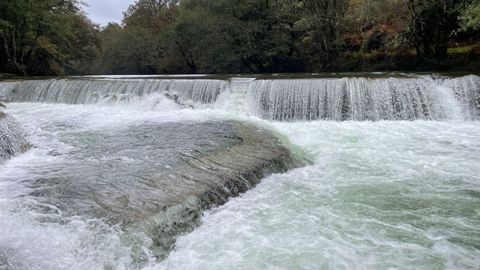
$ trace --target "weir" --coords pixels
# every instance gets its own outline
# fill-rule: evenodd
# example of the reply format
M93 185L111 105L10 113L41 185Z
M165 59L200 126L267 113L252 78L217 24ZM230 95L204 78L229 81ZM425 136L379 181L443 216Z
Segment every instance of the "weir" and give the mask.
M167 93L178 96L179 100L206 103L211 103L215 101L220 93L226 88L226 82L219 80L163 80L153 79L131 80L119 79L103 80L99 79L95 80L83 79L53 79L51 80L28 80L17 83L8 83L0 87L0 95L10 101L21 102L35 102L54 103L77 104L92 104L103 101L127 101L135 97L148 95L154 93Z
M438 77L365 78L281 79L230 78L224 79L95 79L89 78L73 79L23 81L15 83L0 83L0 98L15 102L35 102L77 104L113 103L126 102L155 93L160 93L181 104L193 103L200 104L216 104L216 108L231 110L240 108L241 113L253 115L269 120L286 121L324 120L343 121L347 120L360 121L399 120L448 120L452 119L475 120L480 118L480 77L473 75L458 78Z
M194 243L205 243L239 224L253 223L241 230L254 230L253 235L271 235L274 248L279 237L291 237L292 249L317 237L319 227L333 231L328 238L335 240L342 225L330 222L352 222L348 229L362 229L350 214L365 215L366 224L371 224L372 216L381 220L392 220L387 215L408 212L402 222L411 222L410 201L428 196L433 201L425 201L425 207L434 206L433 214L446 207L464 214L466 207L476 208L470 197L478 198L478 188L458 190L458 181L465 181L467 188L476 179L479 141L477 121L480 117L480 77L474 75L458 78L436 77L370 78L292 78L156 79L77 78L7 82L0 83L0 98L9 102L7 114L0 114L0 168L0 239L0 268L23 263L46 269L64 269L66 257L78 269L110 269L119 268L140 269L190 247L183 245L188 237L177 237L190 232L198 237L197 226L227 209L220 221L209 225L213 231ZM200 250L207 257L217 251L217 246L233 243L250 235L234 230L218 240L218 244ZM9 162L3 162L29 148L20 125L10 115L28 128L28 138L35 147L28 155L20 155ZM262 253L241 247L232 249L248 259ZM283 232L265 222L272 215L285 218L276 222ZM255 190L229 202L230 199L250 190L266 176L271 176ZM378 235L377 223L364 235ZM476 222L474 210L467 212L469 222ZM312 246L312 255L323 246L323 242ZM437 222L437 216L431 216L427 229ZM402 230L394 241L405 243ZM237 204L246 204L240 209L227 210ZM445 195L445 190L455 190L458 194ZM246 243L261 243L256 236ZM31 242L38 235L44 235L41 241ZM204 211L222 205L219 209L207 212L203 218ZM471 241L469 232L462 241ZM394 120L434 120L393 122ZM360 121L339 124L334 121ZM297 152L290 142L302 148ZM389 224L387 229L396 228L396 224ZM413 188L405 189L405 181Z
M420 78L396 78L378 79L358 78L324 79L274 80L258 80L253 83L251 89L251 98L255 114L270 120L290 121L297 120L332 120L336 121L351 120L355 121L402 120L413 120L417 119L438 120L462 118L467 119L478 119L480 115L480 76L469 76L464 78L446 79Z

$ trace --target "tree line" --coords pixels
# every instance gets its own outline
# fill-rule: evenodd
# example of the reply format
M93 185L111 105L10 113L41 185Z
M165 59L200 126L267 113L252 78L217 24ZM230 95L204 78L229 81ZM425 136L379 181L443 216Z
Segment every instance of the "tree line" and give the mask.
M480 69L480 0L230 0L138 0L127 9L121 24L112 23L104 27L93 24L82 11L82 3L77 0L3 0L0 4L0 71L22 75L111 74L206 73L262 73L295 72L396 70L423 70Z

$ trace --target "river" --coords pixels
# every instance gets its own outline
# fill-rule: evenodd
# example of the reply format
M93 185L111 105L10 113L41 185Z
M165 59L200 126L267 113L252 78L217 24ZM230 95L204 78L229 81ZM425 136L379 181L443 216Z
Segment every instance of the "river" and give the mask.
M236 78L222 79L128 78L74 79L2 83L0 94L10 99L6 112L19 122L33 148L0 165L0 269L478 269L480 254L480 80L478 76L454 77L413 76L369 78ZM136 212L119 210L126 200L144 211L149 208L149 200L133 203L135 198L145 198L159 186L133 184L161 173L175 179L177 174L168 170L182 159L176 155L238 143L233 128L238 122L273 133L303 164L290 167L288 171L270 174L249 190L203 212L195 228L180 232L171 249L163 257L155 247L157 236L151 231L125 225L124 214L137 221ZM88 197L90 190L119 190L129 195L108 201L108 211L97 210L100 198L115 196L115 192Z

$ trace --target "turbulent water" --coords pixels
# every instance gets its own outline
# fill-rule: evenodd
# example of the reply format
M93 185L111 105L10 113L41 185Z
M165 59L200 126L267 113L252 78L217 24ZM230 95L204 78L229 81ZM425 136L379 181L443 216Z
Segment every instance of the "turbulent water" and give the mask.
M6 100L29 102L42 102L55 103L78 104L88 104L100 102L115 103L119 101L128 101L136 97L147 95L153 93L169 93L183 100L206 103L214 102L221 91L225 90L225 82L220 80L161 80L157 79L117 80L109 79L99 80L77 79L63 79L55 80L39 80L23 81L17 84L8 83L0 87L0 95L3 94Z
M480 166L480 128L477 123L395 122L365 123L345 123L325 122L321 123L274 125L288 135L292 142L303 147L315 158L314 164L282 175L275 175L266 179L254 190L209 213L204 217L202 226L192 233L181 238L174 253L161 265L164 269L478 269L480 254Z
M130 102L136 98L154 93L164 94L176 101L185 104L189 102L206 103L214 103L222 92L234 92L233 88L244 84L248 90L248 97L239 100L250 104L249 111L264 119L287 121L298 120L352 120L356 121L375 120L406 120L423 119L436 120L461 118L466 119L478 119L480 115L480 77L474 75L459 78L433 77L384 78L291 79L262 80L240 79L223 80L201 79L91 79L71 79L32 81L23 81L19 83L8 83L0 84L0 96L9 101L81 104Z
M10 158L25 151L29 148L28 144L25 138L25 133L18 122L16 121L10 116L0 111L0 164L1 164Z
M460 78L369 78L269 80L238 78L227 80L176 80L171 79L125 80L61 80L0 84L0 96L6 100L37 103L9 103L7 111L21 124L34 148L0 165L0 269L353 269L478 269L480 262L480 78L474 75ZM135 193L128 183L132 179L159 172L176 177L168 169L177 151L171 151L168 145L185 149L237 142L228 125L233 122L245 123L275 132L289 148L310 160L309 165L267 177L253 189L204 214L197 229L178 238L173 251L165 258L159 258L155 248L155 235L148 231L125 226L103 213L98 216L85 215L83 211L70 212L64 209L89 209L88 187L104 183L115 189ZM78 197L72 196L71 190L78 190ZM57 186L67 180L71 183L66 186ZM118 197L118 206L125 202ZM146 178L139 182L149 185Z
M480 77L471 76L458 79L406 78L369 79L364 78L280 80L258 80L253 83L251 91L255 104L256 114L266 119L279 120L314 120L318 119L333 120L352 120L356 121L377 120L449 119L454 118L477 119L480 115Z

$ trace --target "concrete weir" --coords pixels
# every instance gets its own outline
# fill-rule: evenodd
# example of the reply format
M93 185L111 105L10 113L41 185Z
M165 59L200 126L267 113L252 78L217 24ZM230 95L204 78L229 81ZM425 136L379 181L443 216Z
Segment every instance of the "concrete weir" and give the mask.
M104 219L113 224L121 224L126 231L143 232L153 239L153 251L158 258L164 257L172 248L178 235L193 229L198 223L202 211L224 203L230 198L250 189L268 174L283 172L302 164L274 134L268 130L249 124L232 121L211 121L207 122L154 123L146 122L124 127L119 130L78 133L69 134L65 141L75 147L71 154L72 158L67 165L34 182L32 195L46 204L58 206L62 212L73 216L78 215Z

